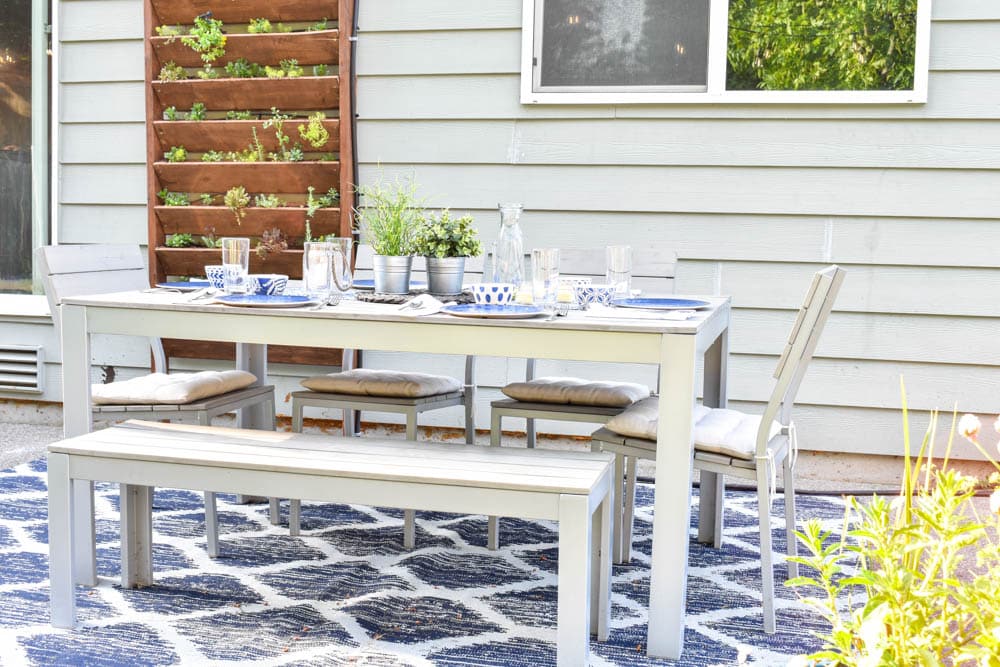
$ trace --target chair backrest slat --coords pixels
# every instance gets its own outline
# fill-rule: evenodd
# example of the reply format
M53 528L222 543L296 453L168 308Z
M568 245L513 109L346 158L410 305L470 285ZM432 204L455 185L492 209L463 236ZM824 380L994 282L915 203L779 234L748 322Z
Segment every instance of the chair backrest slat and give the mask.
M775 386L764 413L757 439L757 455L764 454L771 422L777 418L780 423L787 425L794 399L813 355L846 273L840 266L833 265L816 273L797 316L787 343L781 355L774 375L776 379Z

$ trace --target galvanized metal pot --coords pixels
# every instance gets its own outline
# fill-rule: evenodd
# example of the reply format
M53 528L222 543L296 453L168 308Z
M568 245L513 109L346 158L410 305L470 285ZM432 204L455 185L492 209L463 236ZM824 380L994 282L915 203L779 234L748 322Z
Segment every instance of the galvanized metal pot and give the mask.
M444 258L432 257L426 257L428 290L433 295L456 295L461 293L464 275L465 257L448 257Z
M405 294L409 293L409 288L413 256L396 256L374 255L373 260L374 283L375 293L396 294Z

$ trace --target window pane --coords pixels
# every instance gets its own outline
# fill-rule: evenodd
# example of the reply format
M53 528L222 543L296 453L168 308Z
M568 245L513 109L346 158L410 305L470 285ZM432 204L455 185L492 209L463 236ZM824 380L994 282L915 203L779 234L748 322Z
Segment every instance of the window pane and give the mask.
M32 227L31 202L31 0L0 0L0 292L31 292Z
M917 0L730 0L729 16L727 90L911 90L914 86Z
M541 22L542 42L540 83L542 87L565 86L648 86L705 85L707 80L709 0L544 0Z

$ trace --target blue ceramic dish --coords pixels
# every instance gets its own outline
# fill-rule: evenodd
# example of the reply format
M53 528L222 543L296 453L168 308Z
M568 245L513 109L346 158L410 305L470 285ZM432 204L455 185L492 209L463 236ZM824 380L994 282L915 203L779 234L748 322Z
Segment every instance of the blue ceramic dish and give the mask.
M252 274L247 277L248 293L252 294L269 295L279 295L283 293L287 285L288 279L288 275L276 274Z
M457 304L443 307L440 312L461 317L489 318L500 319L530 319L546 313L542 310L534 306L513 304L504 305L488 304Z
M655 310L694 310L712 307L710 303L706 301L691 299L660 297L639 297L637 298L628 298L616 299L612 301L612 305L617 307L646 309Z
M216 297L215 302L226 305L248 307L281 308L289 308L312 305L319 303L305 295L247 295L235 294Z
M167 289L172 289L180 291L195 291L195 290L208 288L211 286L209 281L192 280L194 281L168 282L157 283L156 287Z

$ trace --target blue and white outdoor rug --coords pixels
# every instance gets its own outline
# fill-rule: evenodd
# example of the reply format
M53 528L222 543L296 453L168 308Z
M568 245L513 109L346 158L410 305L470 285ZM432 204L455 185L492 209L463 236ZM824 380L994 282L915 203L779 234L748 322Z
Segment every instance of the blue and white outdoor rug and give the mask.
M355 506L303 504L303 537L289 537L285 526L270 527L264 505L235 505L225 496L220 504L222 557L212 560L205 555L203 499L197 492L157 489L155 496L154 528L156 585L143 591L118 588L118 487L100 484L97 498L99 587L78 590L78 614L83 624L71 633L48 626L46 488L44 460L0 472L0 665L297 665L483 665L536 667L554 663L557 539L552 523L503 520L500 552L485 549L485 517L419 513L416 550L402 549L401 511ZM612 636L608 642L592 644L592 665L683 665L784 664L791 655L818 648L812 633L824 624L786 589L784 563L776 564L778 635L764 635L760 610L757 517L754 493L731 493L727 499L726 544L720 552L691 541L685 652L681 662L646 659L644 652L651 544L651 487L640 487L635 554L631 565L614 568ZM843 504L837 499L799 496L800 518L823 518L836 531L843 517ZM772 524L776 551L784 551L783 523L777 517Z

